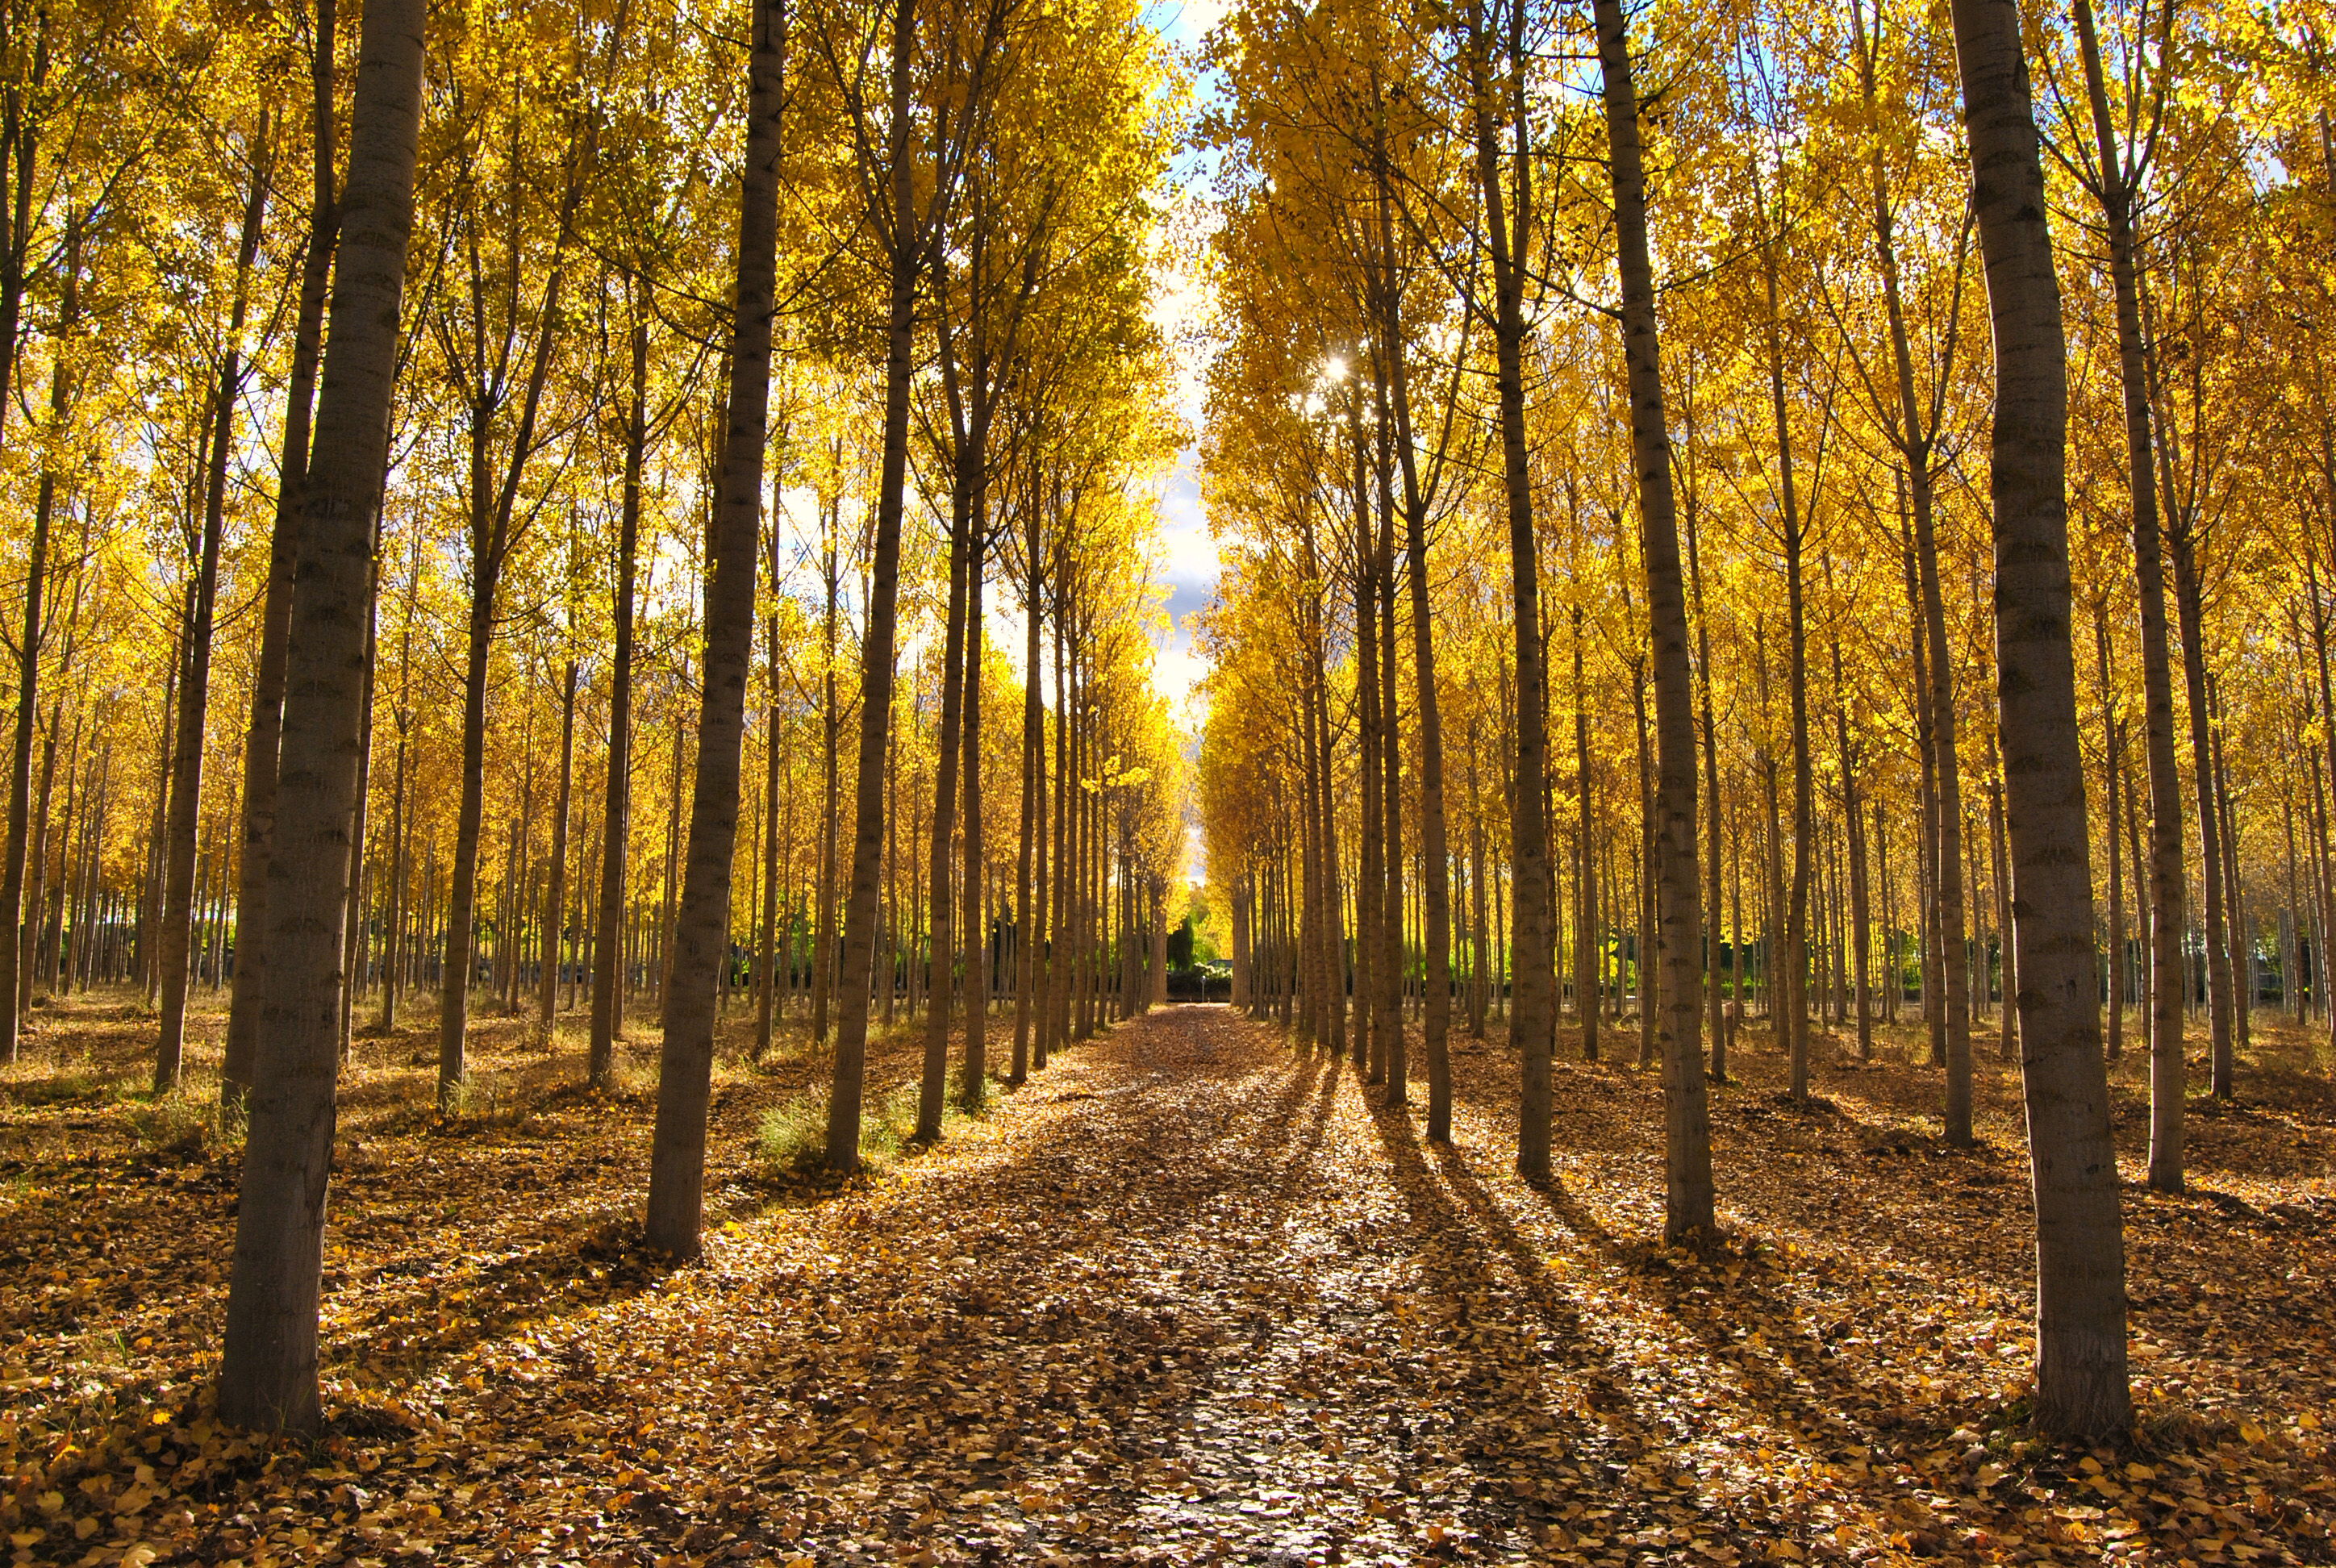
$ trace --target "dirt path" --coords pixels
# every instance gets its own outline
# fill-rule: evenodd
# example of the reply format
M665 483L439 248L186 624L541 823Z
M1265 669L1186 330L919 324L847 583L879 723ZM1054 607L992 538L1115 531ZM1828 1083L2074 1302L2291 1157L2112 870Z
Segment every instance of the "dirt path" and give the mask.
M1484 1198L1457 1166L1435 1175L1372 1115L1353 1078L1221 1007L1171 1008L1075 1052L950 1147L903 1164L862 1190L742 1224L714 1240L705 1266L540 1336L488 1347L414 1415L445 1463L393 1511L359 1507L336 1549L376 1556L433 1539L441 1553L704 1560L1408 1562L1430 1552L1520 1563L1569 1549L1646 1560L1678 1520L1713 1562L1739 1553L1669 1475L1645 1469L1643 1435L1591 1416L1578 1387L1579 1324L1478 1255L1465 1207Z
M1631 1463L1633 1446L1561 1415L1567 1401L1501 1303L1460 1298L1438 1246L1450 1216L1412 1205L1354 1082L1222 1008L1172 1008L1071 1055L963 1148L904 1168L872 1190L720 1240L706 1271L550 1353L555 1364L586 1356L602 1383L647 1390L677 1371L687 1380L638 1422L579 1413L570 1432L627 1454L610 1496L593 1545L644 1532L696 1553L759 1537L815 1558L930 1551L935 1558L1402 1562L1437 1546L1521 1561L1541 1553L1545 1522L1596 1507L1601 1535L1652 1524L1649 1505L1586 1484ZM521 1398L489 1411L505 1431L560 1418Z

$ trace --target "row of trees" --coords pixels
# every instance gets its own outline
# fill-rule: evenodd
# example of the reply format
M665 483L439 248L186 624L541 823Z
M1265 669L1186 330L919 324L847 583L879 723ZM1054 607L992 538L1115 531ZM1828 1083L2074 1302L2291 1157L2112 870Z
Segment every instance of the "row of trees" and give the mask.
M1162 967L1182 761L1151 680L1154 476L1178 441L1149 278L1180 100L1160 43L1126 4L759 1L735 16L617 0L433 17L411 0L370 0L358 21L314 6L10 13L0 354L18 412L0 449L18 685L1 901L17 940L0 942L0 1053L12 1061L36 992L133 979L158 1003L157 1090L186 1079L191 988L232 987L219 1092L249 1120L220 1409L252 1427L313 1427L319 1274L337 1076L353 1035L434 1014L441 1105L461 1106L479 1012L586 1018L582 1076L611 1086L635 998L662 1019L647 1239L678 1256L696 1251L716 1018L745 1007L758 1054L795 1011L832 1065L829 1164L856 1169L868 1039L906 1007L925 1032L920 1129L1151 997Z
M1449 1136L1448 1033L1504 1014L1523 1063L1520 1171L1550 1175L1551 1055L1568 1010L1587 1056L1636 994L1639 1059L1665 1072L1671 1239L1708 1233L1714 1211L1704 1095L1757 1001L1806 1100L1815 1021L1837 1019L1870 1057L1876 1027L1918 1008L1949 1142L1971 1143L1974 1046L2023 1062L2039 1232L2039 1420L2087 1436L2126 1422L2122 1256L2105 1064L2135 1043L2150 1059L2152 1184L2182 1187L2186 1012L2205 1021L2211 1091L2227 1097L2259 1003L2330 1018L2321 956L2331 930L2328 642L2336 496L2322 356L2336 205L2317 14L2241 17L2157 1L2059 9L1975 0L1938 12L1860 0L1841 11L1482 2L1451 8L1240 7L1213 38L1229 92L1210 124L1232 193L1213 254L1221 312L1207 432L1209 502L1230 565L1206 634L1218 665L1199 782L1212 878L1231 903L1244 1000L1358 1057L1396 1105L1411 1094L1403 998L1417 997L1430 1138Z

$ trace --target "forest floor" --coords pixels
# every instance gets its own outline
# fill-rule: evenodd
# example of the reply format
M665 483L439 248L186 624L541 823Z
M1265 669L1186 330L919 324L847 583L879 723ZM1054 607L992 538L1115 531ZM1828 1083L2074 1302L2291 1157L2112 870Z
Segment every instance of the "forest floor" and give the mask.
M2331 1563L2336 1525L2336 1095L2301 1037L2263 1032L2231 1107L2194 1101L2191 1194L2150 1195L2136 1184L2146 1118L2133 1063L2118 1085L2140 1432L2122 1451L2054 1452L2021 1433L2030 1241L2015 1077L1982 1063L1980 1150L1952 1153L1931 1131L1940 1077L1899 1060L1826 1065L1807 1111L1778 1101L1779 1060L1744 1037L1714 1108L1725 1244L1700 1260L1660 1249L1660 1085L1623 1063L1560 1063L1555 1189L1513 1178L1514 1060L1500 1042L1455 1041L1456 1143L1438 1150L1340 1063L1221 1008L1171 1008L1079 1047L929 1151L904 1150L844 1183L790 1174L757 1142L818 1080L801 1046L718 1074L705 1261L675 1271L638 1243L650 1103L645 1079L607 1099L581 1093L578 1041L492 1022L480 1029L480 1089L453 1118L431 1109L431 1032L362 1038L346 1082L326 1266L326 1437L313 1445L256 1446L207 1418L235 1200L234 1146L183 1100L139 1094L152 1023L119 999L49 1010L0 1093L0 1501L16 1563L529 1563L1669 1562ZM881 1102L915 1068L906 1029L877 1049L871 1078Z

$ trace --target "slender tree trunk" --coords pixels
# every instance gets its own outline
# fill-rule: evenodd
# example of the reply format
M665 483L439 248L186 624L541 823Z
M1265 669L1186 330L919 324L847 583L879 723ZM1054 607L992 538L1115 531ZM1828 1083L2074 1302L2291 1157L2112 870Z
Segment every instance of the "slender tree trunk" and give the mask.
M658 942L657 994L660 1008L670 990L670 969L674 953L675 921L680 876L680 809L686 772L684 753L688 728L682 717L689 684L686 656L674 687L676 709L673 718L673 745L669 762L667 814Z
M1407 1060L1403 1005L1405 958L1402 940L1405 907L1403 882L1400 704L1396 641L1396 587L1393 562L1393 510L1387 453L1387 422L1382 410L1377 410L1379 431L1376 467L1378 502L1375 564L1380 680L1382 872L1386 881L1379 933L1381 1003L1373 1048L1386 1086L1382 1103L1397 1107L1407 1103Z
M1848 939L1860 1061L1873 1059L1873 1013L1869 971L1872 940L1866 839L1860 794L1857 750L1853 743L1848 718L1849 696L1837 634L1829 639L1834 682L1837 756L1846 848L1850 931Z
M1066 1043L1068 998L1071 979L1070 910L1070 877L1073 862L1071 797L1076 787L1071 760L1070 716L1066 650L1067 602L1057 599L1052 639L1053 669L1056 714L1054 729L1053 839L1054 856L1045 998L1033 1066L1043 1070L1052 1051Z
M774 609L764 623L764 668L766 689L764 721L764 819L762 843L759 977L754 1057L759 1061L771 1048L775 1012L784 981L780 969L783 961L791 975L793 946L792 929L783 941L778 930L781 917L780 882L782 833L779 798L784 788L787 795L786 838L791 846L793 835L793 793L784 777L782 746L783 715L779 699L782 677L779 621ZM772 579L775 585L783 577L779 506L774 499L770 539Z
M1310 595L1307 665L1311 701L1304 705L1307 720L1311 724L1317 782L1311 834L1319 849L1320 869L1319 938L1321 956L1325 1038L1334 1056L1348 1047L1348 1007L1344 869L1331 770L1334 744L1329 723L1328 668L1323 633L1327 606L1326 596L1318 591ZM1358 1059L1367 1055L1365 1003L1359 993L1364 971L1360 967L1361 930L1358 920L1356 938L1357 956L1354 1047ZM1309 560L1314 553L1310 524L1306 542Z
M1428 577L1426 528L1428 503L1418 473L1399 278L1391 276L1379 282L1381 332L1393 422L1392 442L1401 478L1420 758L1418 778L1421 802L1423 1046L1429 1082L1428 1139L1449 1143L1452 1088L1448 1051L1453 987L1449 843L1445 799L1445 769ZM1382 259L1392 266L1395 243L1385 148L1380 146L1375 166L1378 180L1377 222Z
M819 882L814 900L815 930L811 964L813 1031L815 1043L826 1045L837 964L836 940L838 849L840 808L840 744L842 719L836 675L840 578L835 536L836 518L831 506L823 550L825 604L822 619L822 790L818 863ZM887 804L888 851L895 833ZM892 1008L889 989L884 1021L891 1022ZM893 785L888 763L887 785L888 802Z
M1590 755L1590 722L1584 688L1582 608L1577 601L1570 609L1574 750L1577 795L1573 959L1575 1015L1580 1027L1582 1056L1586 1062L1599 1059L1599 969L1602 960L1603 942L1597 927L1596 882L1592 872L1593 778Z
M569 827L574 767L575 721L579 673L578 662L571 657L566 663L563 677L561 744L559 783L554 804L550 862L543 905L542 959L539 979L538 1017L548 1045L558 1000L557 989L562 967Z
M54 460L42 463L26 568L23 629L18 644L19 675L5 858L0 863L0 1064L12 1065L18 1059L23 1011L18 999L22 989L26 864L29 849L34 738L38 726L39 677L44 626L43 605L50 571L49 545L58 479ZM65 345L78 322L80 231L77 222L70 226L49 404L52 426L61 431L73 405L73 385ZM152 952L151 927L141 939L141 953Z
M1343 983L1339 935L1329 917L1326 891L1336 849L1324 825L1328 823L1325 748L1318 741L1317 716L1321 698L1319 644L1309 626L1306 677L1295 697L1292 726L1299 732L1301 828L1299 836L1302 893L1300 922L1301 1001L1297 1035L1303 1045L1320 1043L1338 1052L1344 1043L1329 1027L1334 1014L1332 997Z
M1384 686L1380 678L1377 574L1369 512L1365 448L1358 394L1348 401L1347 424L1352 472L1355 696L1357 719L1358 870L1355 950L1356 1052L1358 1070L1366 1081L1378 1081L1384 1071L1378 1049L1386 1038L1378 970L1385 955L1378 935L1386 916L1385 771L1379 758L1385 742L1381 711ZM1326 747L1319 754L1313 771L1318 784L1329 764ZM1309 825L1305 842L1322 842Z
M1658 1058L1657 1029L1659 956L1656 867L1659 857L1652 758L1647 711L1647 679L1643 658L1633 657L1631 669L1634 726L1640 787L1640 829L1635 847L1638 866L1636 911L1640 1039L1638 1066L1642 1068L1654 1066Z
M910 385L914 347L915 306L920 256L910 154L911 72L916 0L896 0L890 71L889 170L892 239L889 258L886 379L880 480L863 642L861 742L857 766L852 873L845 916L843 969L826 1154L830 1169L848 1173L858 1168L865 1051L882 842L883 766L889 746L893 688L900 524L905 493Z
M1700 1044L1701 982L1696 803L1697 767L1686 607L1661 372L1638 121L1639 108L1621 0L1595 0L1594 8L1615 211L1622 330L1631 414L1632 454L1640 505L1641 541L1655 693L1660 865L1656 868L1664 975L1660 986L1666 1130L1666 1240L1676 1246L1708 1239L1716 1231L1705 1067Z
M267 948L272 960L255 1069L219 1385L219 1415L232 1426L313 1431L321 1415L316 1376L326 1182L335 1123L344 932L363 725L363 666L375 516L383 492L421 107L424 7L415 0L371 0L363 15L346 196L312 458L301 489L301 569L290 631L277 811L268 871Z
M1994 881L2001 1000L1999 1011L1999 1059L2007 1063L2018 1060L2017 1005L2018 970L2007 858L2007 847L2001 788L1990 780L1989 792L1990 850Z
M29 1015L38 972L41 913L50 881L48 866L54 792L65 696L61 689L52 700L42 748L39 784L34 796L34 813L28 844L28 887L24 898L24 913L18 952L18 986L15 1003L20 1018ZM70 670L73 665L73 639L69 631L61 653L60 670ZM200 919L200 885L195 898L190 900L190 925Z
M1534 212L1528 121L1523 111L1523 6L1511 0L1505 65L1514 83L1505 94L1521 111L1500 121L1492 73L1492 46L1481 0L1471 0L1466 44L1477 179L1493 272L1496 392L1513 596L1512 617L1517 703L1514 787L1513 808L1513 997L1510 1034L1522 1063L1517 1171L1530 1182L1551 1180L1555 988L1553 933L1544 787L1548 773L1546 683L1542 640L1537 537L1533 521L1524 397L1525 287L1531 241L1528 216ZM1514 153L1504 154L1500 142L1504 132L1514 141Z
M2205 925L2204 963L2210 1040L2210 1088L2216 1099L2228 1099L2232 1092L2234 984L2231 963L2224 843L2214 752L2213 723L2205 667L2203 590L2194 540L2188 528L2175 528L2169 538L2174 568L2175 609L2189 716L2188 724L2198 821Z
M397 1003L406 981L410 960L408 891L412 817L408 791L414 719L412 701L413 638L420 577L418 557L410 568L401 638L400 689L394 717L398 737L393 776L392 845L382 1000L375 1031L386 1037L395 1028ZM414 538L417 553L421 541L418 531Z
M1040 842L1046 823L1041 626L1042 579L1041 513L1034 500L1025 548L1028 570L1024 605L1026 626L1022 755L1022 794L1016 907L1016 1011L1008 1084L1018 1086L1026 1080L1030 1066L1031 1029L1043 940L1043 922L1036 911L1045 874L1045 849Z
M964 845L963 888L965 945L967 949L963 1071L958 1098L967 1110L978 1109L987 1095L986 1027L988 993L988 935L983 899L986 869L982 834L980 756L981 735L981 668L983 648L983 575L987 551L981 501L978 495L970 523L975 534L968 552L964 687Z
M2143 670L2145 748L2150 803L2149 868L2151 1121L2148 1184L2160 1191L2183 1191L2185 1081L2182 974L2186 891L2160 520L2127 162L2119 148L2089 0L2073 0L2095 135L2116 312Z
M1878 139L1871 161L1876 243L1899 393L1896 435L1912 502L1911 549L1919 615L1919 661L1925 674L1932 839L1927 855L1938 998L1926 984L1926 1009L1933 1013L1934 1050L1946 1069L1944 1130L1949 1143L1961 1148L1971 1143L1969 989L1965 966L1952 950L1965 932L1961 788L1952 667L1937 564L1932 463L1935 427L1918 394L1900 286L1892 210ZM1875 89L1872 55L1865 46L1862 14L1854 12L1862 81L1869 113L1874 110Z
M1787 680L1793 764L1793 855L1780 959L1783 1042L1788 1057L1789 1094L1796 1105L1806 1105L1809 1095L1807 978L1809 968L1808 939L1812 842L1815 834L1812 742L1808 716L1803 521L1798 505L1793 444L1785 389L1776 241L1764 249L1769 383L1780 482L1782 541L1787 598Z
M316 0L311 59L311 132L313 188L287 390L281 461L244 759L242 842L235 916L235 971L222 1070L221 1100L238 1104L249 1092L266 969L268 861L272 839L295 570L300 544L298 529L326 300L336 231L335 93L336 0ZM384 993L384 1030L388 1025L390 987Z
M366 883L365 849L367 834L377 673L380 516L376 511L365 605L366 633L365 646L358 768L349 841L349 888L338 1047L345 1063L353 1051L355 1000L365 983Z
M1688 505L1683 521L1689 568L1696 616L1697 670L1705 794L1706 877L1706 972L1708 988L1709 1076L1713 1082L1728 1082L1727 1055L1733 1016L1721 988L1719 955L1728 929L1722 919L1723 822L1720 797L1708 618L1705 610L1698 549L1698 507ZM1729 946L1728 988L1740 1007L1741 985L1740 942Z
M2060 1437L2105 1441L2125 1435L2133 1418L2127 1376L2126 1292L2117 1170L2101 1047L2082 754L2076 708L2065 500L2066 373L2059 292L2017 0L1953 0L1951 12L1963 89L1976 219L1986 271L1997 375L1989 489L1994 521L1997 683L2017 920L2020 1027L2037 1230L2037 1426Z
M2120 831L2123 818L2120 801L2122 725L2118 718L2112 674L2107 600L2095 600L2095 636L2098 681L2103 714L2104 766L2107 863L2109 980L2106 1042L2106 1059L2112 1064L2121 1059L2124 1015L2127 1003L2128 955L2127 951ZM2283 970L2283 982L2293 970Z
M494 621L495 578L500 564L487 558L478 561L468 631L455 851L449 895L446 950L441 979L438 1101L442 1112L454 1108L467 1076L466 1039L471 986L473 980L477 891L484 801L484 759L490 648Z
M1471 800L1468 890L1470 901L1470 998L1469 1033L1472 1038L1483 1039L1491 1006L1491 936L1487 901L1490 864L1487 856L1475 744L1475 716L1472 711L1469 772Z
M952 860L958 824L965 704L968 584L972 521L964 474L960 468L953 490L949 568L934 792L927 867L928 926L931 948L917 1138L930 1142L940 1136L947 1078L949 1036L957 983L958 939Z
M2231 1046L2216 1064L2218 1097L2228 1099L2234 1091L2234 1075L2235 1053L2248 1049L2253 994L2253 946L2244 900L2243 852L2237 827L2237 807L2225 759L2223 735L2226 721L2217 682L2210 680L2210 701L2215 726L2213 735L2212 754L2221 819L2220 829L2225 883L2226 925L2229 940L2227 962L2231 972Z
M621 938L626 911L627 863L630 843L635 599L643 473L647 439L647 327L645 320L636 319L630 343L630 402L625 415L625 460L612 611L613 629L608 728L602 827L603 833L587 1072L589 1086L605 1091L614 1086L616 1042L621 1037L626 988Z
M154 1087L159 1094L177 1088L181 1072L189 984L189 951L195 915L194 883L219 570L236 411L245 371L241 345L248 316L250 276L260 238L270 166L268 117L263 109L251 147L252 182L243 212L232 300L209 424L211 439L205 472L201 531L191 588L192 609L179 689L179 710L167 831L164 905L160 947L163 974L161 1027Z
M685 885L675 921L675 948L664 1004L657 1121L652 1149L646 1234L649 1245L676 1257L696 1256L701 1246L705 1156L718 987L727 959L733 868L737 837L745 695L752 661L775 289L777 182L784 137L787 31L785 0L756 0L747 68L747 116L725 434L708 544L710 575L705 590L704 677Z

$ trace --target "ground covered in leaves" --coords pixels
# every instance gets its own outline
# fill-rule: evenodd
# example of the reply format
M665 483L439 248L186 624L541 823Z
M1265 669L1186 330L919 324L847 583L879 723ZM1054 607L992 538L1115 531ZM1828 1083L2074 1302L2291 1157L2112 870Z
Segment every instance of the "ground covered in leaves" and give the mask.
M268 1446L219 1429L205 1415L234 1203L233 1143L181 1108L122 1093L147 1023L117 1008L48 1018L0 1113L0 1458L14 1484L0 1509L17 1562L265 1563L1180 1563L2336 1562L2336 1456L2327 1440L2336 1357L2336 1094L2266 1048L2237 1104L2194 1122L2192 1196L2127 1195L2140 1432L2126 1449L2056 1453L2023 1437L2029 1231L2014 1080L1985 1072L1980 1152L1948 1152L1928 1132L1938 1076L1903 1065L1828 1067L1811 1109L1778 1103L1774 1059L1747 1047L1715 1104L1726 1243L1702 1259L1660 1251L1659 1086L1628 1065L1560 1064L1557 1190L1531 1190L1508 1174L1515 1066L1500 1043L1460 1043L1458 1143L1436 1150L1340 1063L1220 1008L1172 1008L1079 1047L945 1142L842 1185L789 1175L755 1142L768 1114L816 1086L807 1053L724 1067L715 1109L713 1234L703 1263L670 1271L637 1244L648 1099L577 1094L572 1048L491 1036L476 1103L451 1120L432 1114L421 1036L364 1041L345 1111L326 1311L331 1429L318 1444ZM2120 1139L2137 1155L2146 1117L2121 1078ZM912 1070L908 1040L877 1055L880 1090Z

